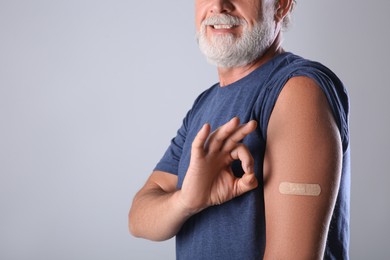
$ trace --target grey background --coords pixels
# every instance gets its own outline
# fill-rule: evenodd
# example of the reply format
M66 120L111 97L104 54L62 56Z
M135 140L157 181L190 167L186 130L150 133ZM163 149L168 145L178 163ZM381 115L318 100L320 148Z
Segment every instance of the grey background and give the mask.
M158 243L130 237L127 231L127 213L133 196L144 182L178 128L183 117L198 94L217 80L215 68L206 64L194 41L193 1L172 0L168 1L79 0L55 1L0 0L0 259L174 259L174 240ZM351 259L389 259L388 242L390 210L389 203L389 111L389 54L388 1L335 1L299 0L295 15L295 24L285 36L285 48L305 57L320 61L334 70L348 86L351 98L352 182Z

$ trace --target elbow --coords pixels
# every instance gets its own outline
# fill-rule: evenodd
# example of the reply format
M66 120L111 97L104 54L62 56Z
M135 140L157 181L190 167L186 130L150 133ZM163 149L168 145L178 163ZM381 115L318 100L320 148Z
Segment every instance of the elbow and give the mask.
M135 237L138 237L134 225L130 222L130 219L128 225L128 230L129 234Z
M142 238L147 239L153 241L163 241L163 239L156 238L146 230L143 228L142 223L141 223L137 221L137 217L129 213L128 218L128 230L129 234L136 238Z
M137 226L135 222L133 217L132 216L131 211L128 215L128 228L129 234L131 234L133 236L138 238L141 237L137 229Z
M142 225L142 222L138 222L136 217L129 213L128 218L128 228L129 234L133 236L133 237L146 239L152 241L159 242L167 240L171 238L173 236L166 236L163 234L155 233L156 230L154 228L152 231Z

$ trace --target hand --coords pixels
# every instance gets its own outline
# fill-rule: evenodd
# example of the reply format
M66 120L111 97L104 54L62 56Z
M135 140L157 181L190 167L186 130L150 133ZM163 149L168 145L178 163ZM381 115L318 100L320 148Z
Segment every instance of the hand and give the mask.
M257 187L258 183L254 173L253 158L245 144L239 143L243 138L256 129L257 123L253 120L246 124L240 125L239 119L236 117L210 134L210 125L206 124L200 130L192 143L191 158L188 170L184 179L180 195L181 201L185 208L194 214L210 206L221 204ZM241 162L245 174L240 178L235 177L231 168L231 163L238 158Z

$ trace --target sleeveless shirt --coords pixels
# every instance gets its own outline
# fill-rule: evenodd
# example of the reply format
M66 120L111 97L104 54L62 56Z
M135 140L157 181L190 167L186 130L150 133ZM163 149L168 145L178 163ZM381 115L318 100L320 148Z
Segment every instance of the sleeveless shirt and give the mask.
M249 149L255 161L254 167L256 176L259 182L258 188L221 205L210 207L195 215L185 222L176 237L176 259L263 259L265 244L265 217L263 185L263 164L267 134L267 128L270 117L278 96L286 82L292 77L301 76L309 77L315 81L325 94L340 132L343 151L341 179L337 198L328 233L324 259L348 259L349 242L350 160L348 116L349 112L349 103L347 91L336 75L326 67L319 63L308 60L288 52L275 57L245 77L227 86L221 87L217 83L202 93L195 101L191 109L184 118L182 125L162 158L154 169L174 174L178 176L177 188L180 189L190 161L191 145L196 134L205 123L209 123L214 130L236 116L244 123L254 119L259 123L257 129L242 141ZM239 177L244 173L239 162L235 161L232 165L233 173Z

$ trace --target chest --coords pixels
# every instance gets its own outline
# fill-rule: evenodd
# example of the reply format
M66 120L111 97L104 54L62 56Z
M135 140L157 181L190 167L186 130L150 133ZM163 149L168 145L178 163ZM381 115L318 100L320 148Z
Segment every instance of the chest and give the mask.
M180 188L188 168L191 156L191 148L193 140L200 129L205 123L209 123L211 126L213 131L227 122L232 118L236 116L240 118L240 122L245 123L253 119L258 121L259 109L261 109L256 103L256 95L250 95L247 93L239 93L236 95L218 95L218 93L205 100L201 105L196 106L191 113L187 125L187 133L183 147L182 155L180 159L178 171L178 188ZM265 142L261 136L260 125L257 130L249 135L242 141L249 149L255 161L255 169L256 175L262 179ZM239 178L243 173L240 162L237 161L232 164L233 173Z

